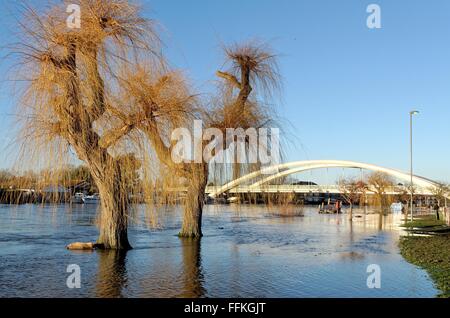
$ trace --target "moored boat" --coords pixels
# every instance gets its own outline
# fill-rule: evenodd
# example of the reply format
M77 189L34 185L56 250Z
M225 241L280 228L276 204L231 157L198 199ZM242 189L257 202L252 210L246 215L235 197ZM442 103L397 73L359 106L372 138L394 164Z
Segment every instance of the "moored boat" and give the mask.
M100 202L100 198L99 194L94 194L92 195L84 196L83 199L84 204L98 204Z
M82 193L75 193L75 194L72 198L72 203L77 204L82 204L84 203L83 198L84 198L84 194Z

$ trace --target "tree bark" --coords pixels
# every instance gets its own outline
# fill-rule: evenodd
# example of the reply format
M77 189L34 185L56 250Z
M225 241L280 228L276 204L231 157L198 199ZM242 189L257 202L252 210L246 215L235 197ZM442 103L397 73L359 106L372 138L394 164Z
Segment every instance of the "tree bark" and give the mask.
M184 209L182 227L179 236L182 237L199 238L203 236L202 229L202 218L205 196L205 191L207 184L207 170L206 165L202 164L203 168L203 171L198 171L198 176L194 173L192 174L192 178L188 187Z
M97 185L99 190L101 206L101 210L98 222L99 222L99 237L97 243L100 246L105 249L109 249L128 250L132 248L128 240L128 233L127 229L128 225L128 209L129 205L127 192L122 181L122 177L119 166L116 162L114 167L111 172L111 175L101 180L96 180Z

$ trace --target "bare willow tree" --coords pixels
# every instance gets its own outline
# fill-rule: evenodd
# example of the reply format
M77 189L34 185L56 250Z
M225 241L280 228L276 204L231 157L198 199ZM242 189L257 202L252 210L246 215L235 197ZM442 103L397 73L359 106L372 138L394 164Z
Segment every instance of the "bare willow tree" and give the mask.
M346 179L340 179L338 182L338 187L340 191L342 198L348 203L350 207L350 211L349 218L352 218L353 209L353 205L357 203L361 196L364 192L366 188L366 184L364 182L355 180L354 178L348 178Z
M400 185L396 185L395 188L394 187L396 193L395 196L396 201L400 202L403 204L409 202L411 193L411 187L408 187L402 184L398 184ZM414 189L413 192L414 194Z
M240 44L234 44L224 48L227 64L229 68L225 71L218 71L216 75L224 80L222 89L219 95L219 107L208 118L209 122L216 127L220 127L224 132L228 128L240 128L245 129L267 127L275 120L272 98L281 89L281 78L279 74L276 56L268 44L256 41ZM237 179L248 165L242 165L238 159L238 151L231 152L233 162L232 167L232 178ZM239 136L232 136L233 140L225 140L229 145L232 141L234 147L239 146ZM248 140L244 140L246 151L255 151L254 145L248 144ZM257 163L254 168L260 168Z
M160 62L157 53L159 43L152 21L142 18L139 7L124 0L80 0L82 24L80 29L70 29L66 24L66 4L55 5L43 14L27 6L20 24L25 38L14 46L14 51L20 53L22 66L28 82L19 113L22 117L24 145L29 158L43 158L43 153L47 152L45 159L53 165L66 160L72 152L85 164L99 190L101 201L101 210L98 221L100 234L95 246L110 249L131 249L127 234L127 219L129 212L128 186L129 182L128 176L139 168L138 162L124 138L132 138L133 125L126 121L121 126L113 125L124 120L114 111L122 108L139 106L116 98L118 90L126 79L120 77L123 69L129 69L147 60L156 65ZM127 101L135 100L137 96L128 96ZM39 153L39 157L31 156L31 153Z
M430 187L429 189L432 194L437 201L438 207L442 207L442 204L444 207L444 212L445 218L447 215L447 200L450 196L450 186L447 184L443 182L438 182L434 187ZM436 216L438 220L440 219L439 212L439 208L437 208L436 211Z
M133 108L125 110L117 108L113 111L122 121L125 130L137 128L147 139L156 156L167 169L168 173L184 179L188 182L188 192L185 203L184 218L200 220L195 226L191 227L189 233L181 232L181 236L201 236L201 219L195 213L200 213L203 206L207 176L207 163L179 162L174 157L176 142L171 138L174 129L181 128L190 129L189 125L194 118L199 118L201 111L198 107L198 97L192 94L186 80L181 73L173 71L164 71L155 74L155 70L146 70L141 66L126 75L127 81L123 82L122 88L124 96L120 99L124 100L128 95L132 97L130 104L137 105L137 109Z
M179 162L173 159L177 144L171 137L172 129L183 127L189 130L195 119L202 119L203 129L214 128L224 136L229 128L240 128L244 129L262 127L269 124L271 118L263 103L259 99L262 93L271 94L280 84L275 57L267 46L254 44L234 45L224 50L231 68L225 72L220 71L216 74L225 81L220 88L219 93L211 102L214 106L199 106L200 102L197 97L191 93L186 81L179 74L174 72L162 74L157 81L152 81L149 77L149 72L133 72L129 77L129 83L125 89L133 92L126 95L137 97L136 102L142 110L140 116L128 115L135 119L128 120L133 123L138 122L135 126L139 128L147 137L161 162L169 169L170 173L179 177L187 186L187 193L184 204L183 221L179 236L196 238L202 236L202 217L205 198L205 190L208 183L208 178L216 173L218 169L223 170L224 164L215 164L212 159L222 151L227 151L233 140L217 140L214 149L209 149L211 153L211 160L204 160L203 151L211 141L203 135L200 141L202 158L199 162L193 158ZM160 114L167 114L163 119Z
M387 191L395 185L391 177L385 173L379 172L374 172L368 176L367 183L368 187L368 191L374 193L380 205L383 210L388 206Z
M192 183L189 187L187 201L185 207L182 227L180 236L197 237L202 236L201 224L205 190L209 177L218 178L222 183L226 174L227 166L224 161L215 162L218 155L224 156L226 152L230 153L229 157L232 161L232 175L234 179L247 169L256 169L260 167L260 162L248 163L240 160L238 152L240 148L246 155L250 152L257 153L262 144L250 139L245 133L248 129L257 129L269 126L275 120L273 106L269 101L279 90L281 86L281 79L279 75L277 60L270 47L266 44L255 41L246 43L230 45L224 48L228 69L217 71L217 76L223 80L217 94L211 104L216 105L201 114L206 128L213 128L219 130L225 138L216 141L216 145L209 155L211 160L195 166L190 166L191 175L196 174L195 170L200 170L196 177L190 179ZM229 129L239 130L244 133L227 134ZM204 146L212 140L205 139Z
M158 52L159 41L152 21L142 18L139 7L124 0L80 0L82 18L81 29L70 29L66 24L66 4L56 5L43 14L26 6L26 14L20 24L26 37L13 49L21 54L21 64L28 81L19 112L22 117L24 147L27 158L50 162L53 166L60 162L61 166L71 159L72 153L86 165L100 193L101 210L98 222L100 233L97 244L81 245L117 249L128 249L127 225L130 209L129 194L138 169L146 180L151 175L149 165L164 164L171 174L183 179L188 187L180 236L197 237L202 236L201 225L206 186L210 173L211 162L194 163L190 162L177 163L172 159L175 143L170 138L173 128L188 127L196 117L204 120L204 128L215 127L225 133L227 128L258 128L268 124L270 117L262 97L271 95L280 84L275 57L267 46L252 44L231 46L225 50L231 69L217 74L224 80L223 88L215 99L217 107L198 107L199 102L181 73L169 70ZM159 162L153 162L147 150L155 154ZM226 150L228 142L222 142L220 149Z
M440 207L441 206L443 201L445 206L446 206L447 200L450 195L450 186L447 184L443 182L439 182L433 187L428 188L433 195L437 200Z

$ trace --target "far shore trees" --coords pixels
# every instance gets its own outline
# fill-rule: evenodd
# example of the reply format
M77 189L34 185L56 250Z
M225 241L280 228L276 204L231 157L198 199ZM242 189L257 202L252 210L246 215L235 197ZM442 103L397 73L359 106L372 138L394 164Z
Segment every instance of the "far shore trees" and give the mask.
M447 201L450 195L450 186L447 184L443 182L438 182L435 187L432 187L429 189L437 201L439 207L444 207L444 217L447 218ZM436 212L436 216L439 221L439 209L437 209Z
M438 182L435 187L430 187L430 191L438 202L439 206L446 206L447 200L450 195L450 185L447 184L443 182Z
M98 192L88 168L83 165L67 165L60 168L46 169L39 171L16 172L7 170L0 170L0 189L23 190L29 189L30 190L41 191L46 188L58 185L62 185L75 191L78 186L83 186L84 190L89 185L88 192L90 193L94 193Z

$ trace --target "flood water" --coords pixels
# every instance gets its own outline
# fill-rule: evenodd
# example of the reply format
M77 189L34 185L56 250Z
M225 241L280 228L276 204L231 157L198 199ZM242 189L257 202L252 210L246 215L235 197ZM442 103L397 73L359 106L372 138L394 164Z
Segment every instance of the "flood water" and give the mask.
M138 206L130 228L129 235L133 250L123 253L109 251L75 252L66 250L64 246L75 241L95 241L98 235L95 225L96 206L41 205L0 206L0 297L435 297L438 293L425 271L406 262L399 253L398 247L400 215L364 214L361 210L353 213L358 216L351 223L346 215L320 215L314 207L304 207L302 216L286 216L281 207L268 208L263 206L206 206L204 218L204 237L199 241L177 238L181 222L179 207L161 209L156 217L148 215L144 206ZM81 289L70 289L66 286L67 268L72 263L81 267ZM375 263L381 268L381 289L367 288L367 266ZM159 226L148 227L152 221Z

